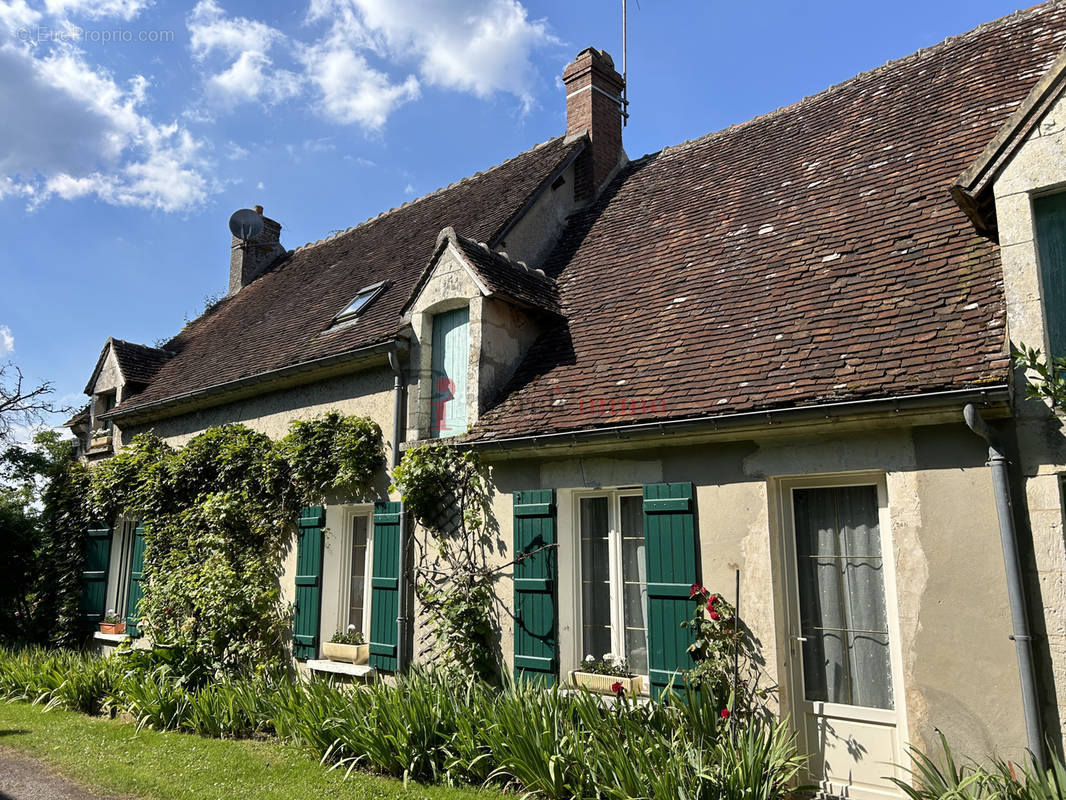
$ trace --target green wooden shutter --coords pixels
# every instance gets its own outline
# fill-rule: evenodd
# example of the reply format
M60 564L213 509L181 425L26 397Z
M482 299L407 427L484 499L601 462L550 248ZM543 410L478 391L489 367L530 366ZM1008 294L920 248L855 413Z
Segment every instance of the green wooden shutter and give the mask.
M90 528L86 535L82 576L82 590L81 605L84 627L88 630L95 628L103 619L107 610L106 606L107 584L110 561L112 534L112 527Z
M325 519L324 507L312 506L301 509L297 529L297 564L295 582L295 603L293 629L293 654L295 658L303 660L316 658L318 654L321 602L321 587L324 540L323 528Z
M517 562L514 568L514 677L549 686L557 682L558 648L556 586L557 582L556 513L554 489L515 492L513 511L514 539L514 554L516 558L525 553L535 553Z
M697 582L697 567L693 484L689 483L651 484L643 486L643 501L648 602L649 677L653 696L658 696L673 679L676 686L681 681L677 673L693 665L687 649L693 640L691 631L681 628L680 623L692 615L692 603L689 598L692 584Z
M1046 320L1050 353L1052 357L1066 357L1066 192L1035 199L1033 203L1038 245L1044 311Z
M128 635L135 638L140 635L137 625L139 618L137 607L143 595L143 587L144 549L145 545L143 524L138 523L135 528L130 563L129 586L126 610L126 631Z
M402 502L379 501L374 504L372 554L373 564L371 584L369 664L377 669L396 672L397 668L398 623L401 564Z

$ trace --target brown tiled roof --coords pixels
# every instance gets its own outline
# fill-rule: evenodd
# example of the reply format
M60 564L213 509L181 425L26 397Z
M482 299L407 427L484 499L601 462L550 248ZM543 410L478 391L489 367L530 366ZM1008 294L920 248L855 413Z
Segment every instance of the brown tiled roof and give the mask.
M416 284L401 311L405 312L412 305L431 274L440 256L451 242L465 258L487 291L531 308L547 311L553 314L560 314L557 284L541 270L531 268L522 262L512 261L506 254L494 251L484 242L479 242L456 233L455 229L450 226L441 230L437 237L434 255Z
M100 371L110 349L114 351L122 374L126 381L142 385L150 382L160 367L173 356L173 353L163 349L132 343L110 337L104 345L92 374L84 390L86 394L91 394Z
M147 389L116 408L120 412L244 378L302 363L345 353L389 340L402 326L399 311L431 257L438 231L451 224L480 240L490 241L552 176L557 167L585 145L583 140L566 142L560 137L538 146L502 164L360 224L332 238L298 248L273 269L193 322L165 346L177 355L163 366ZM387 278L392 283L361 315L357 323L325 332L335 315L363 288Z
M173 357L173 353L163 349L132 343L112 338L112 344L121 370L127 381L146 384L150 382L163 364Z
M642 420L679 419L849 399L908 395L1007 382L1008 376L1002 279L997 247L979 236L949 195L949 186L997 133L1066 43L1066 6L1051 4L1017 13L865 74L774 113L636 161L620 174L597 204L572 223L546 268L558 280L566 322L540 338L520 368L504 401L482 418L472 435L485 437L575 430Z
M510 298L530 307L543 309L556 313L560 312L557 284L542 271L531 268L521 262L514 262L504 255L491 250L487 245L457 234L455 241L462 252L470 262L491 292Z
M69 419L63 423L61 427L72 427L79 424L86 424L90 422L90 405L86 404L83 408L76 413Z

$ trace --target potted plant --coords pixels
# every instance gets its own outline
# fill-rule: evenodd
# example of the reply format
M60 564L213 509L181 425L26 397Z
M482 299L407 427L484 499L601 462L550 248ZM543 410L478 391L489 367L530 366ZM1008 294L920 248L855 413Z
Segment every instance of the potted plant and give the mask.
M632 673L625 659L607 652L600 660L591 655L587 656L578 670L570 671L570 681L572 685L585 688L598 693L635 696L643 691L643 677Z
M364 642L363 634L355 629L355 625L349 625L346 632L338 630L331 638L329 642L323 643L323 654L331 661L351 663L357 665L364 664L368 661L369 653L369 645Z
M104 634L119 635L124 634L126 629L126 621L116 613L114 609L109 609L106 614L102 622L99 623L99 631Z

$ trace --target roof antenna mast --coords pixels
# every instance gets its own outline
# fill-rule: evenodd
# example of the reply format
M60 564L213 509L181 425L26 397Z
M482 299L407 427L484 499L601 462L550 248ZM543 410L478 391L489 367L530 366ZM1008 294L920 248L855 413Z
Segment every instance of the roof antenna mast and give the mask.
M622 111L623 127L627 125L628 119L628 102L627 94L628 90L627 73L627 0L622 0L622 16L623 38L622 56L623 76Z

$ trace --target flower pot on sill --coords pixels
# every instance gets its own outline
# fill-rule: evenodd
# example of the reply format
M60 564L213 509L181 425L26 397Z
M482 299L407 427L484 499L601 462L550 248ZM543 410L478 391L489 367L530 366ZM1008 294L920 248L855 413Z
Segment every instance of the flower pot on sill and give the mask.
M118 635L125 634L126 628L126 622L124 621L113 623L107 623L103 622L99 623L99 630L101 634Z
M643 688L643 676L623 677L590 673L576 670L570 672L570 682L573 686L586 688L593 692L608 694L615 694L611 688L615 683L620 683L625 694L632 696L640 694Z
M331 661L350 663L358 665L367 663L369 655L369 644L354 645L328 642L323 642L322 647L323 654Z

